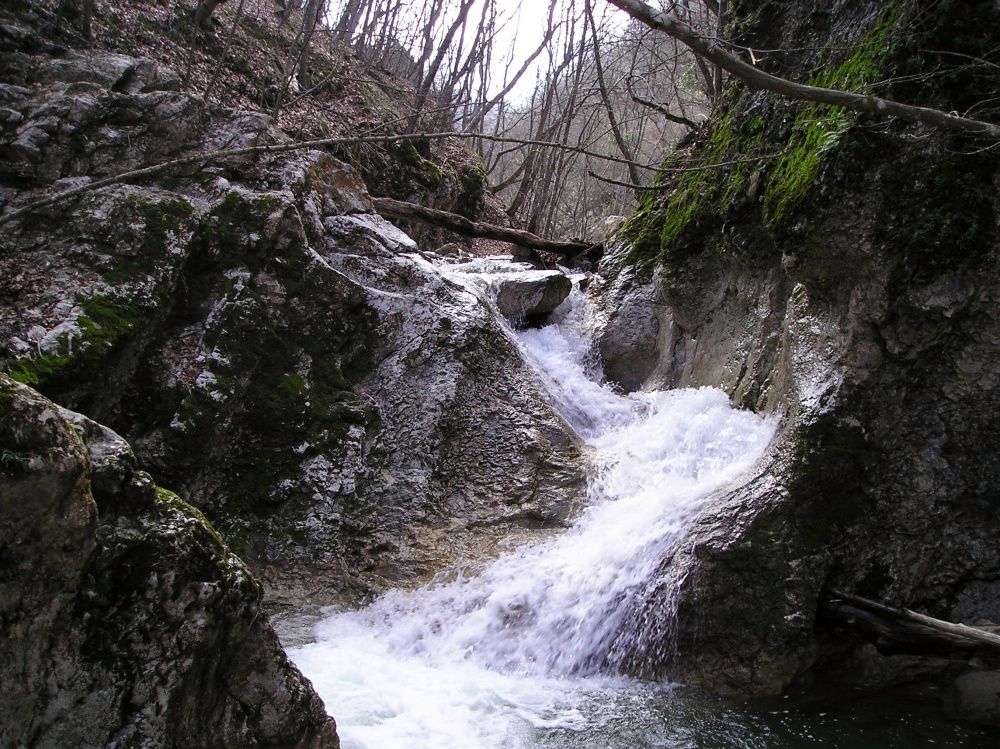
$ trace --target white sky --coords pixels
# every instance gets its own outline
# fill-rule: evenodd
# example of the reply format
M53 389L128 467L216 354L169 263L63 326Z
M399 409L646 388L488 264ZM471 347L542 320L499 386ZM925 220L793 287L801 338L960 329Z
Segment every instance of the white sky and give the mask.
M494 84L493 89L496 93L501 89L504 65L513 44L514 61L511 67L511 74L515 73L523 61L537 48L545 33L549 2L545 0L496 0L498 8L503 16L516 15L516 22L511 22L498 36L495 49ZM546 64L546 56L544 52L536 61L534 67L526 72L510 96L517 101L529 97L535 85L537 66ZM598 24L606 12L619 20L623 27L628 16L603 0L595 0L594 6ZM338 17L342 0L336 0L331 5L331 19ZM408 0L417 14L424 0ZM476 14L482 3L477 3L472 12ZM555 15L558 20L560 14L558 7Z
M517 70L521 62L533 52L541 41L545 32L549 5L548 0L496 0L498 8L502 11L519 13L516 26L512 24L510 30L505 32L498 41L497 49L501 56L507 53L516 33L514 44L515 61L512 67L512 73ZM628 15L603 0L594 0L595 19L600 27L602 17L607 14L616 19L616 25L624 26L628 19ZM536 70L528 70L511 94L514 100L528 98L534 87ZM544 64L545 52L535 62ZM497 79L502 77L503 71L500 67L496 72ZM496 89L500 89L500 84L497 80ZM556 18L560 15L557 7Z

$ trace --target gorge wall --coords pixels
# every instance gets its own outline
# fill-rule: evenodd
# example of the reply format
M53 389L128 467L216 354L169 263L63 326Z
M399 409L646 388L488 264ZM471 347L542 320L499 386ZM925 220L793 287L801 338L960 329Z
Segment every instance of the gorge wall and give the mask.
M664 163L734 164L664 175L664 190L650 194L621 232L620 246L602 262L606 282L593 290L606 312L600 345L608 373L628 388L712 385L724 388L738 405L783 415L780 437L747 485L719 496L686 541L663 565L663 590L635 610L635 621L659 620L633 656L637 673L664 674L731 693L774 693L798 683L844 677L853 684L884 685L929 666L906 658L880 659L861 641L823 627L818 605L829 588L840 588L966 623L1000 622L1000 463L997 459L1000 355L997 272L1000 156L972 139L776 99L731 81L723 105L689 150ZM848 1L813 4L773 2L732 6L733 41L756 51L763 68L788 77L811 69L813 84L856 89L874 85L880 96L962 112L1000 85L997 68L968 66L933 49L980 57L1000 16L996 3ZM676 611L661 598L676 585Z
M329 600L422 580L446 563L485 554L504 529L559 525L579 499L582 473L576 436L543 397L533 377L484 301L431 268L412 239L376 214L358 171L329 152L302 151L177 169L160 179L111 186L5 225L0 247L0 528L4 558L0 667L23 682L0 700L0 743L336 746L336 730L308 681L287 661L263 610L264 581L270 605ZM150 3L131 31L114 25L141 6L101 7L95 43L85 44L54 22L55 3L18 3L2 17L0 187L7 206L146 164L217 148L285 142L303 134L301 117L290 124L235 85L223 103L206 104L199 47L219 45L211 30L190 39L174 25L190 21L171 4ZM360 161L397 195L472 211L464 164L381 147L367 150ZM252 26L236 43L276 43L272 7L266 3L264 26ZM346 108L350 91L323 101L329 112L358 117L378 102Z
M263 613L263 601L301 605L413 585L446 565L483 556L509 530L562 526L584 494L584 451L483 299L433 269L423 246L376 214L367 190L472 214L490 210L474 158L421 145L257 155L176 169L154 178L109 186L6 224L0 242L0 573L0 666L19 686L0 697L0 743L239 745L336 746L335 728L309 683L288 661ZM825 624L819 609L830 588L840 588L966 623L1000 622L1000 467L998 441L1000 155L972 140L774 99L731 82L719 111L667 168L696 158L720 168L668 172L626 224L587 291L603 314L598 344L607 375L628 390L710 385L725 389L736 405L781 416L780 434L744 485L719 492L656 573L661 585L635 604L623 624L633 636L621 667L633 676L674 678L718 692L752 696L823 684L882 686L933 671L969 681L968 664L875 656L870 645ZM321 116L271 106L277 81L238 62L286 43L259 15L248 17L229 49L212 30L188 35L172 3L105 4L94 43L85 44L53 22L54 2L17 2L0 12L0 189L5 207L147 164L222 147L285 143L331 124L344 133L392 116L383 91L346 87L322 99ZM776 73L811 70L811 82L850 89L873 85L890 97L962 112L1000 84L997 70L941 57L940 48L979 58L1000 18L996 2L833 0L817 3L734 4L730 34ZM314 64L355 84L357 59L318 56ZM211 74L212 54L225 61L221 90ZM972 676L992 683L998 674L979 667Z

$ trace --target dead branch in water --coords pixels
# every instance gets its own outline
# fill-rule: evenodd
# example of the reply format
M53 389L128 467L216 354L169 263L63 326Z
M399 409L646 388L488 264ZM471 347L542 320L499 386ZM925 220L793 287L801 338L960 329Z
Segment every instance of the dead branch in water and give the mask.
M870 640L883 655L896 655L901 654L948 657L979 655L1000 658L1000 635L982 628L948 622L906 609L891 606L859 596L833 590L821 605L820 611L822 618L835 625L859 632L864 638Z

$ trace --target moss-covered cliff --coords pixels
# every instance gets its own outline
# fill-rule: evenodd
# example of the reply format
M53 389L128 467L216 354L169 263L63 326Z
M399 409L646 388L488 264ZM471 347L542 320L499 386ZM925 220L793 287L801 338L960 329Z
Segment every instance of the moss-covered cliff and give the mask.
M697 171L668 172L624 228L622 248L604 261L610 280L602 289L608 316L601 343L608 371L630 386L716 385L727 390L738 404L782 415L781 437L746 488L720 496L663 570L680 585L678 610L651 600L635 615L660 616L659 637L634 658L637 670L675 673L719 690L761 692L783 690L809 673L856 677L855 682L891 680L905 659L879 664L862 643L825 629L816 608L828 587L839 587L961 621L996 620L1000 600L998 427L1000 348L998 253L1000 154L969 138L783 100L730 81L723 104L690 149L664 164L730 164ZM788 77L963 112L1000 88L1000 68L975 62L989 52L1000 11L993 2L877 2L856 1L735 3L729 31L735 43L755 50L762 67Z

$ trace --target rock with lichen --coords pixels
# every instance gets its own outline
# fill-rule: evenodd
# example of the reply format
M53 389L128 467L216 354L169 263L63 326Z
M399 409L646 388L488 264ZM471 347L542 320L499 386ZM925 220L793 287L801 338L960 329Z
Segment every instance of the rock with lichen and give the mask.
M229 543L266 579L276 596L310 579L309 589L324 591L423 578L457 556L477 555L502 526L560 524L582 494L577 438L552 408L486 303L448 280L421 256L413 239L375 213L364 184L353 169L321 150L219 160L205 169L187 168L139 183L111 185L30 215L4 236L0 262L0 369L68 407L111 426L130 441L143 468L207 514ZM202 109L197 97L176 89L175 76L140 59L93 50L64 55L7 39L14 50L18 85L5 102L21 119L1 135L19 188L8 192L16 205L56 185L69 186L173 154L289 139L263 113ZM34 151L16 146L29 132Z
M0 695L0 743L11 745L70 746L138 745L266 745L337 747L335 727L309 683L287 659L260 608L262 589L201 513L152 481L140 468L126 441L107 428L58 406L26 386L0 375L0 542L4 563L0 572L0 669L5 675L5 688Z

